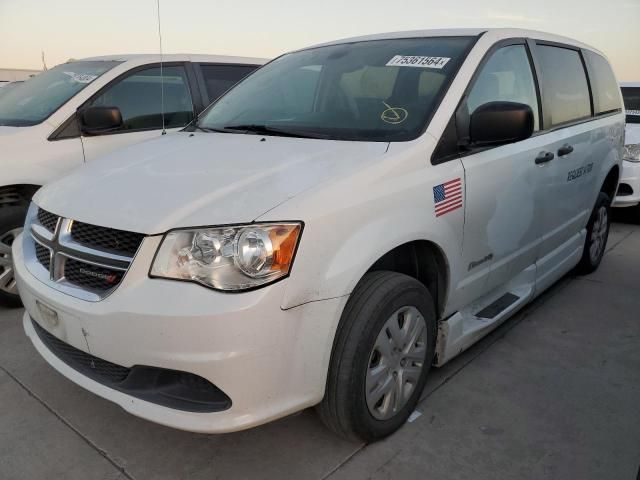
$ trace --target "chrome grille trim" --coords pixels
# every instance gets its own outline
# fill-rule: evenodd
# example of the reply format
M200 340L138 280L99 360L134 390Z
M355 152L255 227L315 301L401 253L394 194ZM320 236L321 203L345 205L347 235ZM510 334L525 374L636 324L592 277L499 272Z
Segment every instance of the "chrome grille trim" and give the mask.
M32 203L29 209L26 222L28 234L24 235L23 246L26 267L36 278L57 290L69 295L83 300L96 302L105 298L115 290L122 281L136 254L129 256L112 253L83 244L78 243L71 238L74 220L58 216L54 232L50 231L40 223L40 218L49 218L40 213L39 207ZM36 244L51 252L48 269L41 263L36 251ZM74 274L71 278L73 282L66 278L64 270L68 259L73 260ZM87 265L85 272L80 268L82 273L78 276L78 263ZM90 226L98 232L104 227ZM135 233L141 237L138 251L143 241L143 235Z

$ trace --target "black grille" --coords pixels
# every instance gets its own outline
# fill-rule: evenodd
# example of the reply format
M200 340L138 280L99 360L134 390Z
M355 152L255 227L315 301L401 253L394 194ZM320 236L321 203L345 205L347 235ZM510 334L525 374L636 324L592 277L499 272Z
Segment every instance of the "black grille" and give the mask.
M39 207L37 217L39 223L49 231L52 233L54 232L59 217L58 216L47 211Z
M226 410L232 406L231 399L222 391L207 380L192 373L147 366L136 365L130 368L124 367L99 358L67 344L48 332L32 319L32 324L40 340L51 352L63 362L87 377L106 386L140 399L171 408L191 412L214 412Z
M65 263L64 272L65 279L69 282L80 287L91 290L103 291L112 289L120 283L125 272L124 271L102 267L76 260L71 258L67 258Z
M92 248L103 251L131 257L135 255L144 237L142 234L104 227L97 226L75 221L71 229L71 236L74 241Z
M38 335L43 342L58 358L78 371L93 379L100 379L104 382L120 382L126 379L130 372L130 369L104 360L86 353L62 341L42 328L38 323L32 320L32 323Z
M624 183L620 183L618 188L617 195L620 196L629 196L634 194L632 187L628 184Z
M50 266L50 250L42 245L36 243L35 246L36 256L38 261L45 269L49 270Z

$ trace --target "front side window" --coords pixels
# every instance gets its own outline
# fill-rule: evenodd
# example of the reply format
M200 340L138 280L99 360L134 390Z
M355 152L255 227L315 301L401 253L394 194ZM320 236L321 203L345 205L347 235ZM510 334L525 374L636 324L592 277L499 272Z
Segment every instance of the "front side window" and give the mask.
M538 103L533 75L525 45L513 45L499 48L484 65L471 90L467 100L467 106L471 115L476 108L486 103L500 101L521 103L530 106L534 115L534 131L539 129L539 116Z
M93 106L106 106L119 108L123 121L122 131L157 129L162 128L163 97L162 90L164 88L164 122L166 128L183 127L193 119L193 105L185 71L182 66L164 66L163 71L164 82L160 74L160 67L153 67L138 71L118 81L97 97L89 104Z
M600 55L590 51L585 51L585 57L590 66L590 78L593 92L595 113L598 114L613 112L621 109L621 105L619 87L614 74L607 60Z
M219 65L212 65L202 64L201 69L204 79L209 102L212 102L216 100L234 85L253 71L258 67L253 66Z
M293 135L342 140L373 141L406 141L417 137L423 132L430 117L434 113L444 89L449 85L473 40L473 37L433 37L366 41L314 48L287 54L263 67L232 89L202 115L198 127L225 131L240 130L244 127L259 128Z
M626 112L626 119L627 123L640 123L640 86L638 87L622 87L621 89L625 108Z
M120 63L115 61L80 61L62 64L41 73L30 79L15 86L1 96L0 101L0 126L29 126L41 123L69 100L100 76Z
M542 87L545 99L545 106L550 119L551 127L565 123L590 117L591 110L589 90L585 71L579 52L571 49L544 45L538 45L537 49L539 56L542 73Z

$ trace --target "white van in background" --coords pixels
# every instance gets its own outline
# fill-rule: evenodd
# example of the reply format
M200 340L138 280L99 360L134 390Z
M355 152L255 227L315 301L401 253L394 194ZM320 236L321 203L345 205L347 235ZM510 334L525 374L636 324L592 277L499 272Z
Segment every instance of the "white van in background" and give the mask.
M636 219L640 220L640 82L620 83L622 94L626 112L625 147L622 176L614 205L616 207L634 207Z
M161 91L159 55L122 55L88 58L59 65L3 92L0 101L0 305L19 305L11 263L11 244L21 229L29 202L33 194L40 186L59 177L73 168L118 148L160 136L164 122L167 131L177 130L192 121L196 115L238 81L265 63L265 59L208 55L178 55L163 56L164 96Z
M536 31L503 29L464 29L391 33L338 41L282 55L233 88L182 132L119 150L41 189L34 197L20 242L14 242L16 276L25 308L23 322L26 333L45 360L66 377L136 415L171 427L202 432L226 432L258 425L314 405L329 428L348 438L372 442L401 427L415 407L432 364L442 365L481 338L575 267L582 273L594 272L604 256L609 230L609 206L617 188L623 147L624 119L619 84L603 54L574 40Z

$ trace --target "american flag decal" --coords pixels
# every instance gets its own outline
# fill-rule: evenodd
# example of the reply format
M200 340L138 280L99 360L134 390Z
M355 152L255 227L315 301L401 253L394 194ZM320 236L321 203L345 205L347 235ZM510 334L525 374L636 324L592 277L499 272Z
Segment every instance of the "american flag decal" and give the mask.
M462 191L462 183L461 178L457 178L433 187L434 203L435 213L436 217L444 215L463 206Z

